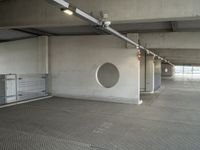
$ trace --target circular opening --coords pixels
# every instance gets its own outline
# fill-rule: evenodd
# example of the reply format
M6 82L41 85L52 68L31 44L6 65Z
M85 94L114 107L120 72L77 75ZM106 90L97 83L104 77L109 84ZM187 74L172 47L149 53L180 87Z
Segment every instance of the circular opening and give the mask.
M169 72L168 71L167 67L166 69L165 67L165 73Z
M119 72L118 68L114 65L110 63L106 63L104 64L97 69L97 73L96 75L98 83L102 86L106 88L110 88L114 86L118 83L120 75Z

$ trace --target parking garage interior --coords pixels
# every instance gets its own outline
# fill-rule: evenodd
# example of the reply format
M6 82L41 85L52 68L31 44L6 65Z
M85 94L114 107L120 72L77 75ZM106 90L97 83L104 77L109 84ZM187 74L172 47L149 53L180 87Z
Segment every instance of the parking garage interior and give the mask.
M200 86L200 1L194 0L189 1L183 0L154 0L150 1L144 0L83 0L0 0L0 137L0 150L7 150L142 150L200 150L200 101L199 97Z

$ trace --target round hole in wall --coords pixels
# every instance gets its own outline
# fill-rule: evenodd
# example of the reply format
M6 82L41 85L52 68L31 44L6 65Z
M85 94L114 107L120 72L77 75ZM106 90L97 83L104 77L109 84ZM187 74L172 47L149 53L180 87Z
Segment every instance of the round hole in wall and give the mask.
M102 65L97 69L97 72L96 74L97 82L102 86L106 88L110 88L114 86L118 83L120 75L118 68L114 65L110 63L106 63Z
M165 68L165 73L168 73L168 68Z

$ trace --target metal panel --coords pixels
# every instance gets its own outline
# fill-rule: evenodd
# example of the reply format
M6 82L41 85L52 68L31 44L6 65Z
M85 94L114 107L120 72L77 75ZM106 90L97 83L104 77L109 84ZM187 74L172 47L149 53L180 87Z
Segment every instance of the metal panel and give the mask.
M17 91L16 87L17 89L16 78L16 74L8 74L10 75L6 75L5 78L5 89L6 99L6 103L9 103L16 102L17 98Z
M22 75L18 75L17 86L18 97L17 100L19 101L26 100L30 99L35 98L46 96L48 95L47 85L48 75L46 74L20 74Z
M11 103L16 101L17 92L16 87L16 75L14 74L3 74L1 75L0 76L0 104Z
M0 75L0 104L5 104L5 75Z

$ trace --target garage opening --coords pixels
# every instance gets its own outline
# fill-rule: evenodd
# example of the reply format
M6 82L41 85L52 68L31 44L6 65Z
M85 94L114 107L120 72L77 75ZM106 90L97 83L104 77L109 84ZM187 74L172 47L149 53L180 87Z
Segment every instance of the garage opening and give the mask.
M200 75L200 66L175 66L175 75Z

